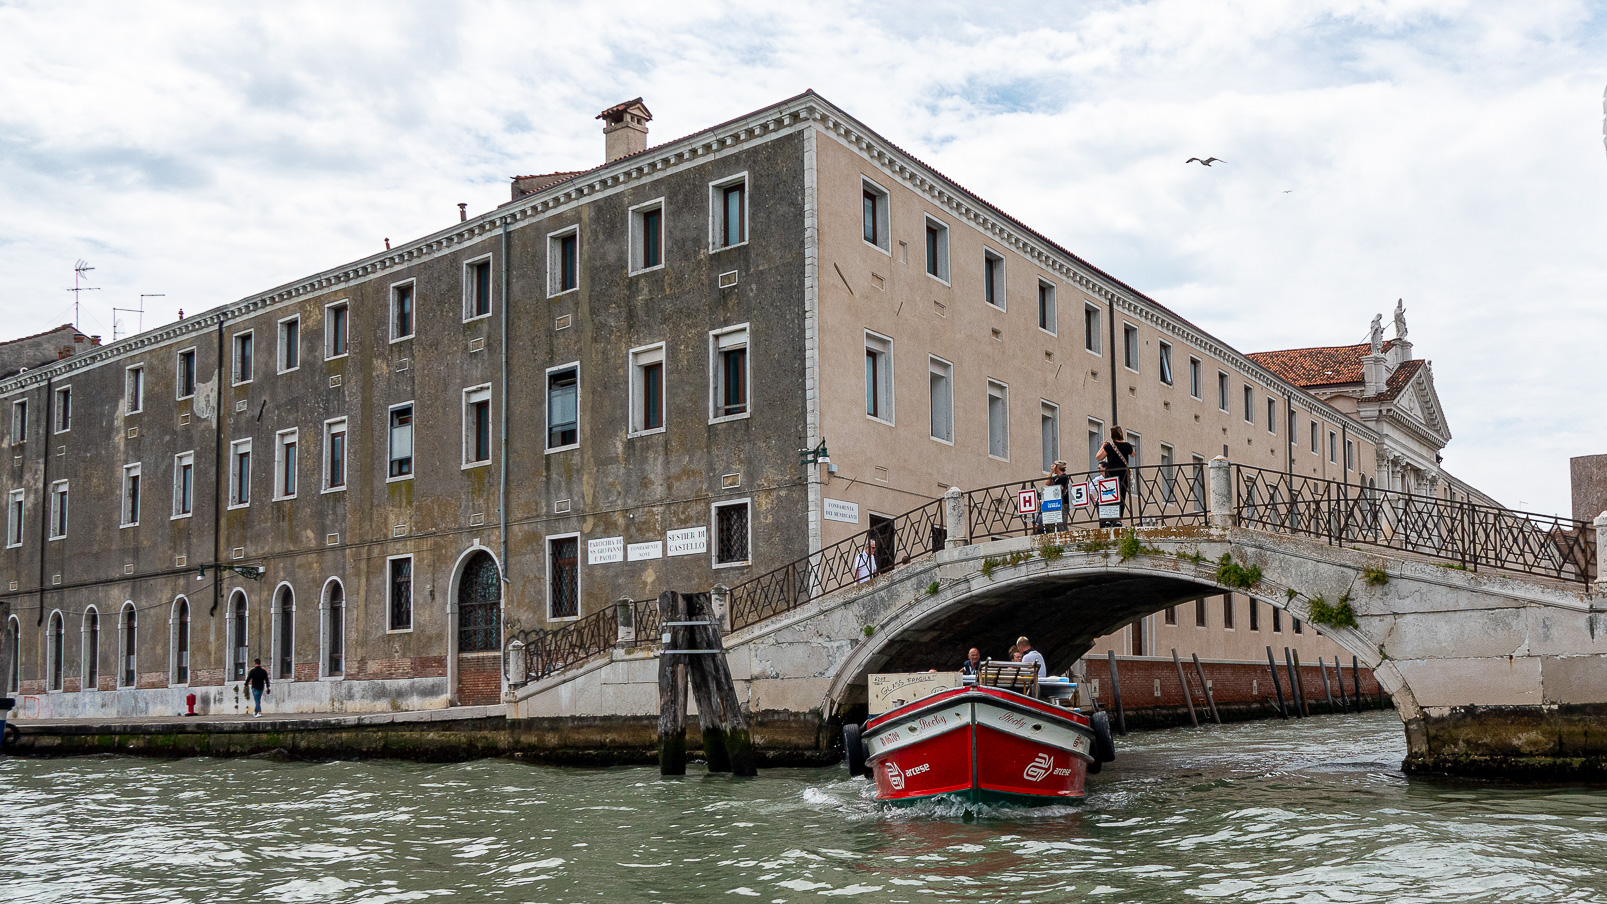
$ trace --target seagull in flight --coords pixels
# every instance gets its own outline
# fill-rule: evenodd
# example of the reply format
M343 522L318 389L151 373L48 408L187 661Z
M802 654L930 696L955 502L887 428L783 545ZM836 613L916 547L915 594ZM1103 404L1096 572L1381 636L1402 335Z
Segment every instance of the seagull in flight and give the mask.
M1199 163L1207 167L1211 166L1213 162L1226 162L1213 156L1203 159L1203 160L1197 157L1192 157L1185 161L1185 163Z

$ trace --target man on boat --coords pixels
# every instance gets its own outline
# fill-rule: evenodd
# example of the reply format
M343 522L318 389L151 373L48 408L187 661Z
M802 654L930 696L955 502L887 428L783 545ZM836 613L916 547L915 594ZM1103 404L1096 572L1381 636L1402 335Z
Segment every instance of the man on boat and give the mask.
M1021 662L1025 664L1037 664L1039 679L1047 677L1047 666L1042 654L1033 649L1027 637L1023 636L1018 638L1017 649L1021 651Z
M982 663L981 656L979 649L974 647L969 650L967 659L962 665L960 672L961 676L976 676Z

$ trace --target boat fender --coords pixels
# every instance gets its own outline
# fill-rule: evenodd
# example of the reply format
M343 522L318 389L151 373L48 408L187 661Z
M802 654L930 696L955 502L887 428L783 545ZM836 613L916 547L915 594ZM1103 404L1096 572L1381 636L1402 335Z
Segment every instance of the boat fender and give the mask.
M0 723L3 727L3 732L0 732L0 749L13 749L17 747L20 739L20 730L16 725L8 723Z
M1108 716L1104 711L1093 713L1090 719L1090 723L1095 735L1092 751L1097 763L1111 762L1115 759L1116 753Z
M1096 760L1086 766L1086 774L1093 775L1099 774L1102 770L1104 763Z
M865 752L861 737L861 726L851 723L843 725L843 736L845 753L849 770L851 777L869 777L870 773L866 766Z

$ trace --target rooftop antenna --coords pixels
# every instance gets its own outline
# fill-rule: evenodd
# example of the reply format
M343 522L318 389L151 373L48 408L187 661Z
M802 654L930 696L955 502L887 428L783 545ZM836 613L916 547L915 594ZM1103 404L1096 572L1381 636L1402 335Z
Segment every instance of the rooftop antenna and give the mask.
M73 292L75 297L74 304L74 325L75 329L81 330L80 319L80 292L85 291L98 291L100 287L86 287L81 285L82 280L87 279L87 272L96 268L89 266L86 261L81 259L75 262L74 270L75 276L73 288L67 291Z
M144 299L150 297L165 297L165 293L148 293L138 295L139 300L138 307L131 309L114 307L113 332L113 342L118 340L117 330L119 322L114 315L119 312L130 312L138 314L138 327L136 332L143 332L143 315Z

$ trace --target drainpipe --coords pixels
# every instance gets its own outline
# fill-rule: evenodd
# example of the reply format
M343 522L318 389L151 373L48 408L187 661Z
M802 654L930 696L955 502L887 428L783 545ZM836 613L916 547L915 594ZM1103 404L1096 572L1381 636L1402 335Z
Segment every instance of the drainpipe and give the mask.
M1115 325L1114 304L1113 300L1107 300L1108 319L1108 346L1110 354L1110 366L1111 422L1112 426L1119 424L1118 413L1117 367L1115 360L1117 354ZM1107 429L1106 434L1110 435Z
M508 340L509 296L509 235L507 218L503 218L501 226L501 266L500 363L500 411L499 498L498 505L500 558L503 583L512 585L508 575L507 507L506 501L508 466Z
M221 569L221 535L224 507L221 497L222 470L224 465L222 444L224 440L222 422L223 415L222 378L225 368L225 317L220 314L217 326L217 352L215 376L216 394L214 409L215 427L213 499L214 511L213 600L208 617L214 617L221 602L222 592ZM225 662L227 663L228 651L225 651Z
M1287 440L1286 445L1286 469L1288 474L1292 475L1293 469L1293 450L1298 439L1295 428L1294 408L1291 393L1286 392L1286 408L1285 412Z
M53 409L54 394L53 389L53 377L47 375L45 386L45 416L38 428L43 455L42 468L42 489L40 497L40 540L38 566L39 610L35 626L43 626L46 601L46 553L48 546L51 499L50 494L49 462L51 455L50 445L52 441L54 420Z

